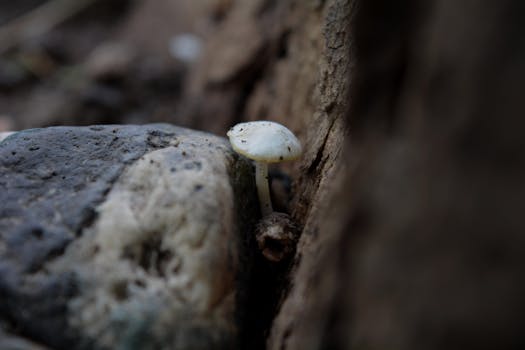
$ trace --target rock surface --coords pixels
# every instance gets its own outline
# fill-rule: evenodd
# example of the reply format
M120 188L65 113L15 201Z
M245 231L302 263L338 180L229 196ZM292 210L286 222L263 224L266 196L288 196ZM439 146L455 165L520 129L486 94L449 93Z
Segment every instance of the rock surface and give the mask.
M18 334L54 349L88 348L103 349L143 349L230 348L235 345L239 318L236 306L240 299L236 289L246 267L238 263L242 256L241 233L246 232L247 217L257 211L256 199L250 173L250 164L233 153L225 139L164 124L141 126L61 127L29 130L12 135L0 144L0 311L2 327L7 334Z

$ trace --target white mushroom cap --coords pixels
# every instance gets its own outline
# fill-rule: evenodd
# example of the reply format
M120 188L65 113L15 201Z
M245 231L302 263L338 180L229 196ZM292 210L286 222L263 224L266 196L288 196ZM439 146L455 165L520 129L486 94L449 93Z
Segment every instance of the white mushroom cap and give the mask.
M278 123L269 121L255 121L237 124L228 131L227 135L234 150L239 153L253 160L264 162L277 162L297 159L302 154L302 148L300 142L291 131L284 126Z

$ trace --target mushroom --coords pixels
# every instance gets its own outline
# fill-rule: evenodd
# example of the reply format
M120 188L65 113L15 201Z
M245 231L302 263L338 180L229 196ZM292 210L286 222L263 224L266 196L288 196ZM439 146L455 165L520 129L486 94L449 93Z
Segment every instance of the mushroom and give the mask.
M302 154L302 148L300 142L292 132L284 126L278 123L269 121L255 121L237 124L228 131L227 135L234 150L238 153L254 161L255 165L255 174L256 182L262 215L263 217L273 212L270 195L268 181L268 163L274 163L296 159Z

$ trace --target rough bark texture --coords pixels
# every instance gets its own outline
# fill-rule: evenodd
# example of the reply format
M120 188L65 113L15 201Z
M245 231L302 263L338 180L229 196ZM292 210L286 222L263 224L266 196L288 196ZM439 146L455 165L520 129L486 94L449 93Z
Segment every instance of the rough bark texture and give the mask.
M298 267L292 279L293 286L275 322L269 345L275 349L341 348L372 349L463 349L521 348L525 343L523 332L525 249L523 213L525 143L520 135L523 111L521 93L524 89L525 59L524 28L518 16L524 9L520 1L506 1L484 5L450 2L414 2L361 1L356 7L353 35L356 62L349 117L351 140L344 159L349 166L330 210L319 222L322 237L298 247ZM306 230L300 240L306 241Z

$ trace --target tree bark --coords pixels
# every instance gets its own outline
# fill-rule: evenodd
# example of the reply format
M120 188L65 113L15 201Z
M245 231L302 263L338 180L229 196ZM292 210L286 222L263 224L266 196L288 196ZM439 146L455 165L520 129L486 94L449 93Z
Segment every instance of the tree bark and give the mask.
M347 166L341 173L340 186L330 190L334 195L324 215L316 217L318 235L310 234L307 224L301 238L292 277L292 286L274 323L268 345L274 349L354 348L359 349L462 349L521 348L525 342L523 328L525 247L522 198L525 193L525 140L521 135L525 64L525 29L518 18L525 8L521 2L511 0L484 5L454 2L362 1L355 8L351 40L355 66L350 77L352 88L348 118L350 140L343 158Z

